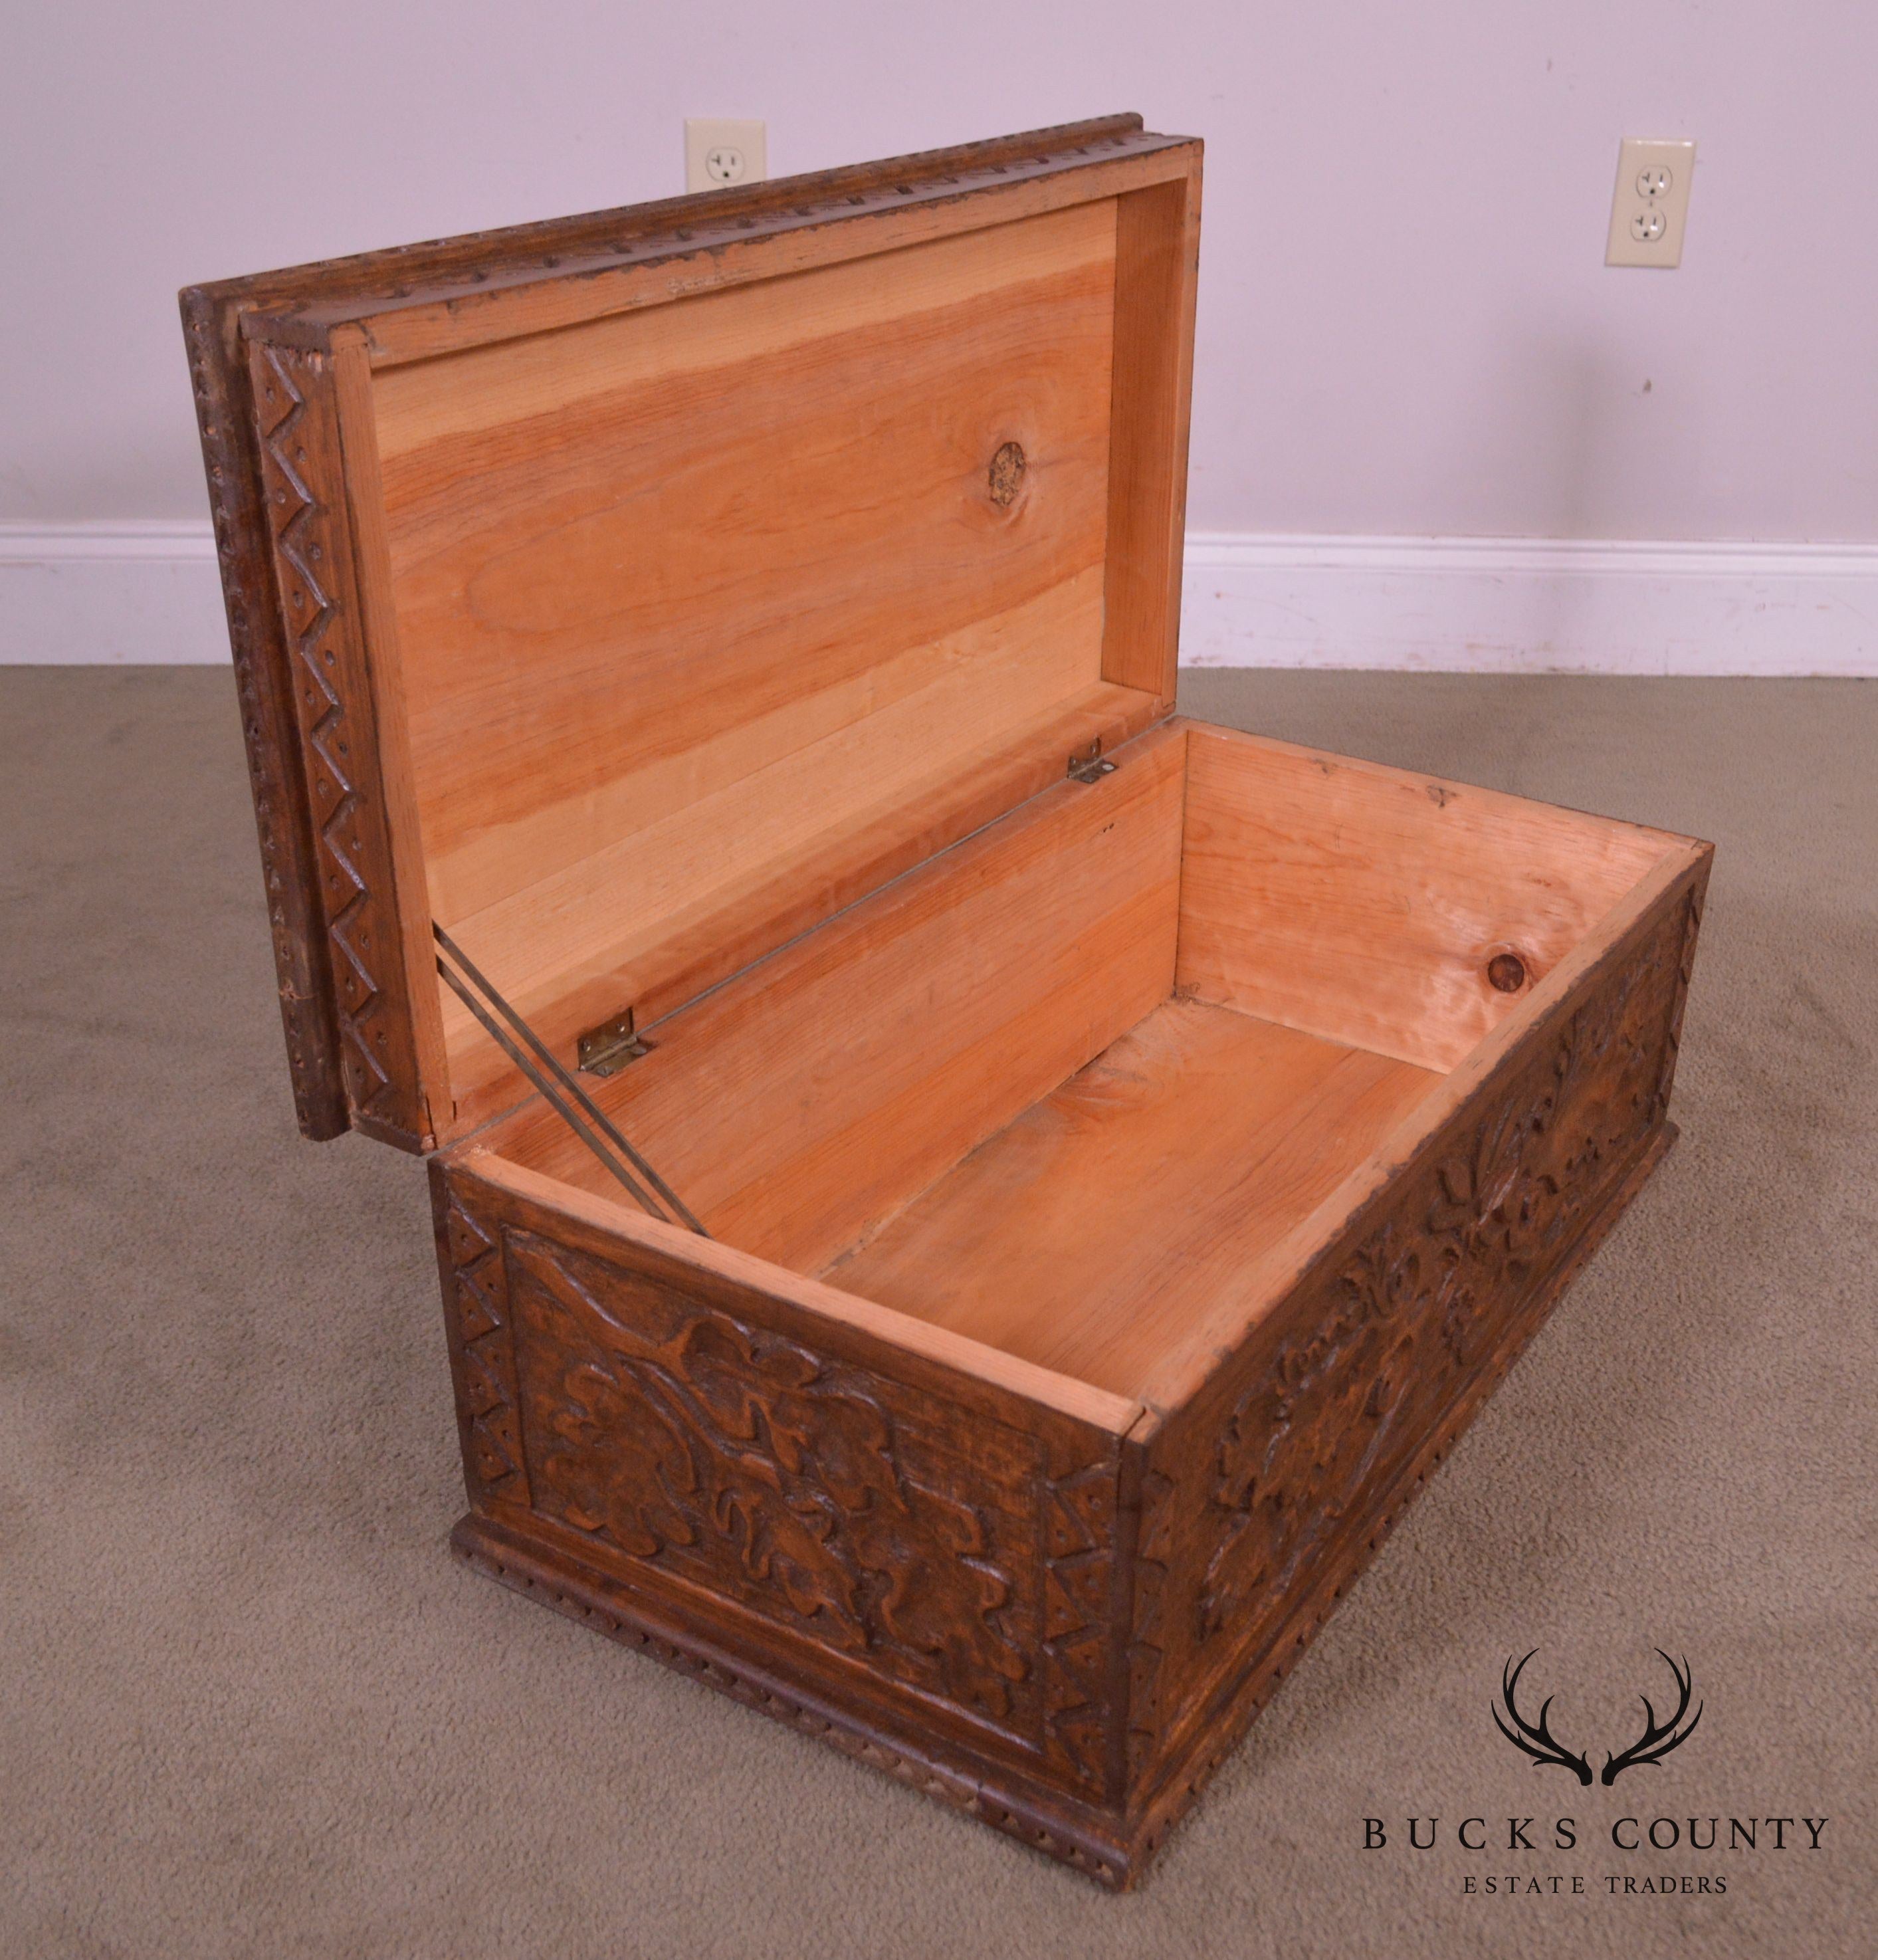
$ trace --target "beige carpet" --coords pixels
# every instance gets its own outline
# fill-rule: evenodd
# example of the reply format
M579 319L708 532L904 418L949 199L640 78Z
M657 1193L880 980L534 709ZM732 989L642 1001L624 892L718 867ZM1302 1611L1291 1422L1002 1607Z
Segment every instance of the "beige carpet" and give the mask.
M1192 711L1296 739L1706 835L1720 845L1676 1090L1683 1141L1171 1845L1142 1894L1116 1899L994 1834L460 1570L443 1548L462 1501L421 1166L361 1139L309 1146L294 1131L230 683L225 671L0 671L6 1233L0 1366L0 1955L15 1956L804 1956L1100 1955L1848 1955L1876 1951L1873 1682L1878 1452L1878 684L1202 674L1190 681ZM1657 1646L1689 1655L1706 1713L1682 1751L1605 1789L1523 1763L1488 1721L1504 1657L1536 1646L1559 1729L1604 1748L1667 1686ZM1785 1850L1619 1853L1604 1834L1619 1817L1830 1817L1816 1853L1794 1824ZM1575 1851L1505 1852L1508 1815L1578 1819ZM1559 1895L1468 1896L1463 1881L1512 1873L1564 1880ZM1642 1878L1722 1876L1726 1894L1642 1892ZM1440 1849L1406 1849L1407 1815L1441 1818ZM1498 1851L1463 1853L1448 1834L1477 1814ZM1364 1816L1387 1819L1387 1847L1363 1849Z

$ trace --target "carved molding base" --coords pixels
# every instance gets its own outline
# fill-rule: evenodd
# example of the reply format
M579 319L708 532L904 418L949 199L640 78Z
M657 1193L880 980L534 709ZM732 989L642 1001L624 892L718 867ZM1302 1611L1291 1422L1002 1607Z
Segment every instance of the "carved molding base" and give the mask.
M473 1513L461 1519L451 1534L451 1551L469 1567L696 1680L985 1822L1114 1890L1130 1889L1146 1866L1118 1832L1112 1839L1099 1830L1100 1815L1041 1803L987 1768L967 1775L942 1765L901 1739L889 1737L847 1710L723 1649L598 1572L530 1545L525 1536Z

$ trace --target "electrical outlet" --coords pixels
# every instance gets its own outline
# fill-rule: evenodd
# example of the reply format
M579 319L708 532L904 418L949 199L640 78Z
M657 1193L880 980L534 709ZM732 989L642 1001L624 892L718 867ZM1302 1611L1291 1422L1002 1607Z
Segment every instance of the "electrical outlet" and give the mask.
M1675 268L1679 264L1696 148L1693 141L1662 141L1627 138L1622 142L1604 263L1608 266Z
M764 180L767 177L766 126L763 120L716 118L688 118L685 125L686 191L695 192Z

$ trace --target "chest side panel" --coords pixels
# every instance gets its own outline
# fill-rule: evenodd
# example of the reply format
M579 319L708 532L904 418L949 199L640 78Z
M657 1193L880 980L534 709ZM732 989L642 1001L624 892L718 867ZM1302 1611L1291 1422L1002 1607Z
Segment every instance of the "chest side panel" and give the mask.
M1130 1747L1135 1803L1177 1815L1373 1552L1394 1516L1543 1320L1552 1302L1660 1148L1707 867L1705 858L1679 880L1499 1064L1304 1274L1289 1294L1154 1438L1145 1469L1134 1618Z

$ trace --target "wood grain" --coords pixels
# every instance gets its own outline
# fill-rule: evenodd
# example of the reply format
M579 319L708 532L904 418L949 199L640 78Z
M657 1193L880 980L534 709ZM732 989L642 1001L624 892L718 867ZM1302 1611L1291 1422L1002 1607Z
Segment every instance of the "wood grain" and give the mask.
M322 850L305 788L313 762L294 711L293 652L274 590L259 410L249 385L247 342L326 352L377 313L399 312L431 352L451 343L452 322L485 294L572 294L569 319L594 317L594 275L604 267L650 283L634 303L666 302L698 284L747 282L799 267L864 256L901 244L1112 196L1187 169L1190 142L1144 133L1139 116L1120 115L694 196L414 244L192 286L180 296L242 708L297 1107L306 1134L330 1138L352 1122L335 994L349 983L350 956L330 944L321 892ZM384 1050L403 1106L416 1110L429 1087L415 1076L422 1032ZM366 1125L383 1139L416 1148L427 1129L372 1118ZM532 317L497 307L469 336L481 341ZM1003 785L1018 797L1044 781L1033 766ZM968 824L995 813L961 796L955 813ZM443 1102L434 1113L449 1134L460 1132ZM1146 724L1130 706L1127 728Z
M1114 211L1108 205L926 249L925 266L860 262L380 376L376 391L390 552L425 849L443 921L453 925L675 809L982 658L1005 621L1102 562ZM1099 681L1100 600L1063 595L1044 637L1062 641L1045 699ZM1020 509L998 511L984 479L993 452L1013 435L1031 459Z
M1439 1071L1454 1068L1653 866L1683 842L1665 833L1229 731L1194 729L1184 861L1179 985L1205 998ZM1487 975L1493 957L1517 953L1527 976L1521 991L1499 992Z
M415 791L435 914L553 1042L631 1004L645 1014L748 961L767 918L791 921L846 883L930 829L934 797L1015 740L1041 740L1060 765L1061 717L1115 702L1111 745L1129 722L1127 696L1100 689L1116 210L1107 201L897 254L890 277L872 259L388 373L377 380L378 435ZM507 1068L455 1002L443 1023L459 1112ZM990 460L1009 441L1027 459L1015 500L992 497Z
M1066 782L654 1028L653 1053L596 1090L599 1100L717 1236L774 1262L810 1271L946 1171L983 1138L1047 1093L1166 997L1172 982L1184 740L1157 730L1119 751L1120 768L1093 785ZM605 1174L551 1114L536 1109L488 1134L493 1150L591 1190L606 1189Z
M1114 365L1103 668L1104 677L1173 699L1176 687L1200 213L1200 161L1196 146L1187 173L1179 179L1123 196L1117 203Z
M1164 1002L1089 1064L980 1147L863 1246L825 1269L831 1283L1118 1394L1131 1395L1200 1312L1238 1293L1246 1263L1335 1188L1438 1079L1428 1071L1196 1001Z

